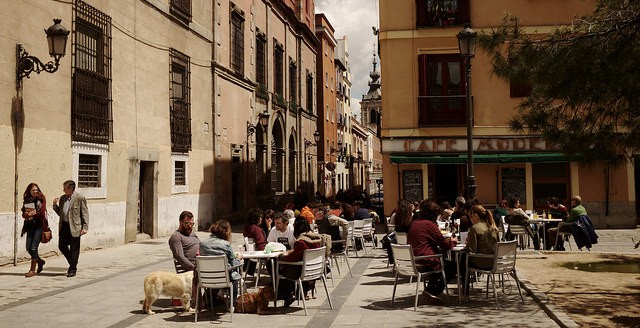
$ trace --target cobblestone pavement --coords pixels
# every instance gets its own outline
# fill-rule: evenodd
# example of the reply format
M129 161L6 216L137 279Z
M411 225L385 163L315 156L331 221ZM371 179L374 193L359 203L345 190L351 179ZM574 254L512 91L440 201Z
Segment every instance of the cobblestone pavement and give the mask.
M173 264L167 243L168 237L146 240L117 247L82 252L76 278L66 278L67 263L63 256L47 257L44 271L36 277L25 279L24 274L28 269L27 263L0 267L0 327L178 327L209 326L214 322L217 326L312 327L345 327L373 324L377 327L427 327L442 326L497 327L506 326L533 327L550 327L559 325L546 313L550 310L530 295L525 295L524 304L520 302L516 287L513 282L507 283L507 294L499 294L502 309L498 312L492 299L485 300L484 293L476 292L472 294L470 302L459 305L455 293L455 285L449 285L452 295L445 306L427 306L421 296L417 312L412 310L415 287L406 281L398 287L395 304L391 308L390 301L393 288L393 277L383 250L375 249L357 259L352 253L349 259L354 278L349 277L345 264L341 261L341 275L334 269L334 279L327 282L334 308L330 309L321 283L317 284L317 298L307 301L308 316L304 315L302 304L294 304L289 308L279 307L268 315L245 314L233 314L233 325L230 314L222 307L215 309L215 313L201 312L195 325L193 313L181 313L171 306L169 298L163 297L154 304L157 315L144 315L141 310L143 295L142 283L145 275L156 270L174 271ZM600 230L601 242L591 251L620 253L621 247L628 249L632 236L640 240L639 230ZM233 241L241 240L240 234L234 232ZM562 325L571 326L571 320L560 321ZM198 232L202 240L208 233ZM534 290L534 286L528 286L527 290Z

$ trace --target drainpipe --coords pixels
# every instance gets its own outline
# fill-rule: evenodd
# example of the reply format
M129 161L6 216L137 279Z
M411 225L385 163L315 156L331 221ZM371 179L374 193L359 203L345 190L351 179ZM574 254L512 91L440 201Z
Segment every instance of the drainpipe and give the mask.
M609 193L610 167L610 162L607 162L607 167L604 171L605 179L605 216L609 216L609 206L610 204Z
M212 1L212 37L213 41L211 45L212 56L211 61L212 91L211 105L212 111L211 123L212 141L213 150L212 148L213 164L213 180L215 182L217 173L216 152L217 133L216 124L217 119L216 116L216 99L217 95L216 90L216 48L217 43L216 36L217 21L216 23L217 1ZM212 202L213 205L212 210L212 218L218 217L216 202L216 198L217 188L215 183L213 183Z
M19 196L18 191L18 181L19 177L18 170L18 157L20 145L20 140L21 134L24 124L24 115L22 99L20 92L21 90L21 84L18 84L16 88L16 97L13 98L12 103L12 121L14 136L14 195L13 199L14 211L14 221L13 234L14 238L13 261L14 266L17 265L18 235L18 228L17 228L20 217L18 213Z

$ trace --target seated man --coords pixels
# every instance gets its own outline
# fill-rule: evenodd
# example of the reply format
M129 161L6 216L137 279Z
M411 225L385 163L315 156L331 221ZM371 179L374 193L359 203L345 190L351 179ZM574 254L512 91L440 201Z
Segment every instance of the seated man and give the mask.
M275 225L270 231L267 238L267 242L277 242L283 244L287 250L291 249L296 240L293 233L293 229L292 225L289 225L289 217L282 213L278 213L275 218Z
M312 206L312 212L314 213L315 221L317 225L319 233L330 235L332 240L338 241L339 240L347 240L348 228L349 224L348 221L333 214L327 214L326 208L321 204L317 203ZM342 243L333 243L331 247L331 252L337 253L342 252L346 246Z
M566 207L560 203L558 197L551 197L548 201L548 212L552 219L560 219L566 221L569 215ZM555 223L547 223L547 245L544 246L548 251L555 244L558 228L560 224L553 222ZM555 250L560 250L564 251L564 240L560 239L555 247Z
M198 255L200 246L200 241L194 231L193 233L194 218L192 213L188 211L183 211L179 217L179 226L169 239L168 243L174 258L186 271L194 271L196 267L196 256ZM195 303L195 294L197 290L197 279L193 278L193 294L191 299L192 303Z

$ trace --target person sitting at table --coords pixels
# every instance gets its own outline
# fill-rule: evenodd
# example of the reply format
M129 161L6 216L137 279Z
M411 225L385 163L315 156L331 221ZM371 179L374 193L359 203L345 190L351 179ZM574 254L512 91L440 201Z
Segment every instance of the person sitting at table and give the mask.
M283 214L285 213L275 214L274 226L269 233L267 239L268 242L277 242L283 244L288 251L291 247L295 242L296 238L294 236L293 231L293 227L289 223L289 217Z
M552 219L560 219L564 221L568 218L569 214L567 208L563 205L562 205L557 197L550 197L548 200L548 212ZM553 247L555 242L558 229L559 222L549 222L545 224L546 228L546 241L545 249L549 250ZM564 251L563 240L559 240L556 246L556 250L560 250Z
M330 211L327 212L325 207L319 203L315 203L312 207L312 209L318 229L318 233L323 234L327 234L331 236L332 241L347 240L349 222L348 221L334 214ZM332 243L331 247L331 252L336 253L342 252L347 245L343 243Z
M231 228L230 224L227 220L221 219L212 224L209 230L211 234L208 238L200 242L199 249L200 255L204 256L213 255L226 255L229 266L237 266L242 258L242 253L236 254L233 250L231 244ZM238 295L238 282L241 278L241 274L235 269L229 272L233 285L233 295L230 299L232 303L230 304L235 304Z
M440 216L438 217L438 221L444 222L449 221L454 211L454 210L451 206L448 201L443 201L441 204L442 212Z
M267 238L273 226L274 221L276 214L275 210L270 209L268 209L264 211L262 220L261 221L260 226L264 234L265 238Z
M260 225L262 220L262 211L257 208L253 208L248 210L247 214L246 221L243 232L243 236L254 240L255 246L255 251L263 251L267 243L265 235ZM255 271L256 266L256 262L250 261L245 261L244 267L244 271L249 275L253 275Z
M291 262L303 261L304 250L319 248L322 242L321 234L311 232L310 226L307 220L296 220L294 224L294 235L297 239L294 244L293 249L288 251L287 254L279 259L280 261ZM279 274L291 280L279 280L278 287L278 299L284 299L284 306L289 307L296 299L294 294L295 288L295 280L299 278L302 272L302 267L299 265L290 265L279 263ZM303 282L303 291L305 296L310 288L310 282Z
M390 233L383 237L381 243L383 247L387 252L389 264L393 264L394 260L391 248L391 244L397 244L396 232L403 233L407 233L411 225L413 217L412 205L409 201L405 200L399 200L395 212L390 219L390 223L395 225L394 231Z
M445 238L438 227L436 220L441 211L437 203L431 199L427 199L420 204L420 211L418 217L414 219L411 225L407 236L408 242L412 247L413 252L415 256L425 256L439 254L454 247L457 243L457 238ZM447 282L443 280L442 275L438 274L433 274L425 283L425 287L423 293L428 304L442 305L443 301L436 296L443 292ZM440 260L436 258L429 258L418 262L418 268L421 272L428 271L439 270L441 266ZM455 263L449 261L445 261L445 275L448 280L456 277L456 268Z
M469 215L470 219L473 224L468 232L465 248L465 251L477 254L494 254L498 240L498 229L496 225L491 212L487 210L481 205L475 205L470 208ZM469 262L469 266L481 269L490 269L493 264L493 258L470 258ZM465 282L463 290L463 295L468 295L469 285L469 280L466 274L466 258L467 254L463 253L459 265L461 276L465 278Z
M465 207L466 202L464 197L460 196L455 199L455 205L454 210L450 218L452 222L457 228L459 232L466 232L471 225L471 224L466 214Z
M508 214L505 218L505 222L511 225L519 225L524 226L526 232L533 240L534 248L539 251L540 248L540 242L537 233L536 235L528 222L529 218L525 211L520 208L520 203L519 198L515 197L510 197L508 204ZM510 227L506 234L506 240L512 240L516 237L510 232Z

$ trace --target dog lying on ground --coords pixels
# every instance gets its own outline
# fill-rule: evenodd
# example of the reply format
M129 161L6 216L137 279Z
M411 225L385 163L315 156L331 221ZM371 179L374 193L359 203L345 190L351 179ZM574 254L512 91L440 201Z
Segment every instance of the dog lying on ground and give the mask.
M162 295L180 298L184 309L187 312L191 311L190 305L192 289L193 271L189 271L179 274L163 271L156 271L147 275L144 280L144 286L145 298L143 304L142 311L150 315L156 313L151 310L152 304Z
M236 302L235 309L236 312L253 313L261 314L268 313L268 303L275 297L274 288L270 286L266 286L259 289L258 293L245 293L239 297ZM244 304L244 311L243 308L243 302Z

